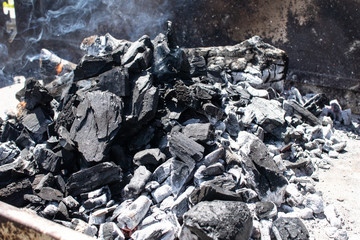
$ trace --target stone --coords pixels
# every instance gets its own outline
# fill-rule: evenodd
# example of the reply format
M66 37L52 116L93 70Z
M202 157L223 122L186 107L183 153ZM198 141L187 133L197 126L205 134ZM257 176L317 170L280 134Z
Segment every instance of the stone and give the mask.
M106 240L116 239L117 240L125 240L125 236L124 235L117 225L113 222L108 222L101 224L99 228L99 239Z
M161 152L162 151L158 148L154 148L152 149L146 149L138 152L134 155L133 159L133 163L138 166L145 165L157 166L163 162L166 158L165 154Z
M133 202L129 205L121 212L117 218L118 226L122 229L128 229L132 230L136 228L143 219L147 213L151 205L151 201L148 197L144 196L140 196Z
M249 210L245 203L234 201L222 201L217 200L213 201L209 201L201 202L197 204L184 214L184 224L183 228L187 228L200 239L223 239L246 240L250 238L253 222L253 221Z
M101 162L107 154L109 145L121 127L123 103L121 99L115 95L108 92L95 91L93 92L88 92L84 95L82 100L76 110L76 117L71 127L70 132L71 140L77 144L79 152L81 152L86 161L91 162Z
M283 129L285 122L285 111L281 108L281 104L275 100L268 100L261 98L254 97L250 104L246 107L244 115L241 121L246 125L250 125L250 123L254 121L263 128L266 132L274 135L279 138L281 138L281 134L276 130Z
M185 163L181 161L171 158L161 165L154 171L152 176L152 180L156 181L161 184L168 184L171 188L171 192L175 197L179 194L187 182L192 178L192 174L195 168L195 163Z
M123 97L130 96L130 85L129 74L127 68L118 67L114 67L114 68L101 74L97 77L95 78L98 83L97 84L100 90L104 91L108 91L120 97Z
M201 143L205 143L214 139L214 133L213 126L209 123L195 123L193 124L189 124L185 126L183 130L183 134L187 137L197 142Z
M273 225L272 230L275 237L277 239L291 239L304 240L309 239L310 235L303 222L298 218L289 218L281 217L277 219L273 222Z
M203 158L204 148L203 146L191 139L187 137L182 133L178 132L173 132L170 137L169 141L170 147L170 152L171 152L177 157L183 161L188 164L191 163L200 161Z
M81 170L72 174L67 181L66 186L66 193L75 196L79 194L93 190L111 183L120 183L122 180L122 171L118 166L113 163L109 162L104 162L89 168Z
M319 125L320 125L320 120L309 111L298 103L295 101L291 100L289 101L285 101L283 105L284 108L286 112L286 116L291 116L295 115L299 117L299 118L312 126Z
M140 166L135 170L134 175L131 179L129 183L125 186L124 190L125 194L126 195L133 198L139 196L142 191L144 190L146 183L150 180L151 174L151 172L147 170L145 166Z
M144 70L145 70L151 66L153 58L153 48L154 48L149 36L145 35L139 39L131 44L130 46L125 53L121 58L121 64L126 68L133 72L140 72Z

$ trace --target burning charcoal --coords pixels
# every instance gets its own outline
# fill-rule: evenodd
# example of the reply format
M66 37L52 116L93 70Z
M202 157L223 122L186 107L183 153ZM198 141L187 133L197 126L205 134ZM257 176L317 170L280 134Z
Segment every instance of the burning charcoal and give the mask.
M132 197L136 197L140 195L140 193L144 190L145 186L145 185L149 180L151 176L151 172L147 170L145 166L140 166L135 170L134 175L131 179L129 184L126 185L124 189L125 193L125 195L132 198Z
M187 137L197 142L200 142L205 143L205 142L213 140L214 136L214 132L213 127L210 123L196 123L192 124L187 124L183 130L183 134Z
M76 68L76 64L70 62L64 59L62 59L53 53L46 49L41 49L40 58L40 72L42 76L42 78L45 84L47 84L53 80L54 80L55 76L58 75L62 75L65 73L71 72L72 71Z
M171 187L171 191L174 196L178 195L184 186L190 179L192 177L191 175L195 167L195 163L185 163L181 161L176 160L172 158L167 161L161 165L153 172L152 179L162 184L167 184Z
M80 62L76 67L74 71L74 81L85 79L96 76L107 71L111 69L114 64L113 58L111 55L97 56L85 55L80 61Z
M101 74L96 78L98 82L97 86L103 91L107 90L112 93L120 97L130 96L130 89L129 74L126 68L116 67L106 72Z
M184 216L184 224L183 228L187 228L200 239L233 239L246 240L250 237L253 224L253 220L249 209L244 202L224 201L215 200L210 202L200 202L188 211Z
M274 235L276 239L294 239L305 240L310 238L309 233L301 219L297 218L286 218L280 217L273 222L273 225L272 230Z
M317 117L319 117L322 112L322 110L329 102L329 100L325 94L321 93L322 94L317 94L306 102L304 105L305 108Z
M190 65L188 61L187 57L184 51L180 48L170 49L169 44L167 37L163 34L159 34L153 41L154 45L154 65L153 63L155 77L161 81L167 81L178 76L184 78L188 78L190 71Z
M205 182L203 183L202 183L199 189L197 189L192 193L191 198L191 202L192 204L196 204L202 201L224 200L229 201L243 201L242 197L241 195L215 185L215 184Z
M39 107L35 109L30 113L25 115L23 119L22 118L22 123L27 130L33 134L35 140L39 142L41 142L43 138L43 136L46 132L48 126L51 122L48 115L44 112L42 108Z
M291 100L289 101L285 101L284 104L284 108L286 112L286 116L292 116L294 115L299 116L303 119L300 120L303 120L312 126L318 125L320 124L320 120L316 117L309 111L305 108L296 102Z
M112 239L121 240L125 240L125 236L124 235L117 225L113 222L108 222L100 225L99 230L99 239L109 240Z
M52 150L48 149L47 149L45 145L38 144L35 148L34 151L34 158L36 162L41 170L54 173L59 172L62 159L59 155L60 154L55 154Z
M146 69L149 68L152 62L153 48L153 46L149 36L145 35L135 42L131 43L130 47L127 49L126 53L122 56L121 60L121 64L126 68L133 72L141 72Z
M67 208L71 209L75 209L79 207L80 206L77 200L75 200L72 196L68 196L68 197L62 199L62 201L67 207Z
M102 186L115 182L119 183L122 179L122 172L120 168L113 163L109 162L104 162L89 168L81 170L77 172L72 174L68 180L66 186L66 190L68 194L75 196L80 194L86 192L90 191Z
M21 180L13 181L13 182L0 189L0 197L1 201L8 203L14 206L21 207L25 206L24 195L32 193L31 186L29 179L23 179Z
M70 133L73 141L77 143L78 149L83 155L86 161L91 162L100 162L105 157L109 143L114 138L115 134L119 131L122 120L122 114L123 104L121 99L115 95L108 92L95 91L93 92L89 92L85 94L82 101L77 108L76 114L76 118L71 127Z
M16 98L20 101L25 101L25 108L29 110L32 110L39 106L45 106L49 104L52 100L53 99L48 92L46 88L45 88L36 80L32 78L28 78L25 83L25 87L16 94Z
M275 204L271 202L257 202L256 205L256 214L259 219L271 219L276 216L277 216L277 208Z
M56 201L58 202L62 200L63 199L63 195L59 190L49 187L42 187L39 192L36 192L36 195L43 199L47 201Z
M171 191L172 189L170 185L165 184L155 189L152 193L152 195L154 199L157 203L161 203L164 199L171 195Z
M152 149L146 149L135 154L133 160L134 164L139 166L144 165L148 165L157 166L164 161L166 157L165 154L160 151L160 149L156 148Z
M72 226L72 228L75 230L85 234L91 237L94 237L96 234L98 230L95 226L92 226L88 224L82 220L80 219L74 218L71 220Z
M195 161L200 161L203 157L204 147L193 140L187 137L183 134L179 132L176 132L172 133L169 141L170 143L170 152L171 152L180 159L184 161L186 163L192 163Z
M285 122L284 115L285 117L285 111L281 108L281 104L275 100L268 100L260 98L253 98L251 103L246 107L244 115L242 121L245 125L249 125L254 120L259 125L267 132L274 135L278 138L281 138L281 131L284 126Z
M144 196L141 196L138 198L132 203L117 217L118 225L121 229L132 230L136 228L145 216L149 209L151 205L151 201L148 197Z

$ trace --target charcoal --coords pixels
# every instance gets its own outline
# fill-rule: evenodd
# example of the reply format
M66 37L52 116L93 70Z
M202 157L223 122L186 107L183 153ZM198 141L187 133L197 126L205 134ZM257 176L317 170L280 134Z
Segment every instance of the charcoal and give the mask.
M75 209L79 207L79 204L77 200L76 200L71 196L67 196L67 197L62 199L62 202L66 205L68 209Z
M85 55L80 61L78 65L76 67L74 71L74 81L85 79L96 76L111 69L114 64L113 58L109 53L108 55L98 56Z
M55 181L54 179L56 187L63 193L65 193L66 189L66 184L62 176L60 175L56 175L55 177Z
M63 196L63 195L59 190L49 187L43 187L39 190L41 191L36 192L36 195L43 199L47 201L56 201L58 202L62 200Z
M272 231L273 229L273 233L277 239L295 239L302 240L309 239L310 235L303 222L298 218L287 218L281 217L274 221Z
M40 174L35 176L35 179L33 183L33 188L35 193L39 193L40 192L42 188L46 187L53 186L55 179L52 173L48 173L45 175L40 175ZM39 179L39 180L36 184L36 177L40 178Z
M15 158L20 155L20 149L16 146L14 142L6 142L0 144L0 166L14 162Z
M196 123L192 124L187 124L183 130L183 134L187 137L197 142L201 142L204 143L208 141L210 141L214 139L214 131L213 126L209 123Z
M172 205L171 210L178 218L182 218L183 215L189 210L190 202L189 200L192 193L195 189L195 187L191 186L190 186L179 196L177 198Z
M322 112L322 110L329 102L329 100L325 94L321 93L322 94L317 94L306 102L304 105L304 107L314 115L317 117L319 117Z
M185 184L189 181L192 176L192 173L195 167L195 162L184 163L184 162L176 160L172 158L168 160L157 168L153 173L152 178L155 181L162 184L167 184L171 187L171 191L174 196L177 196L181 191Z
M20 132L22 133L17 137L15 141L17 146L18 146L23 149L23 148L27 148L34 147L36 144L34 140L32 138L28 130L24 129Z
M167 184L165 184L155 189L152 193L153 199L154 199L156 203L160 203L166 198L171 195L171 193L172 187Z
M187 57L184 51L180 48L170 49L169 44L167 37L163 34L159 34L153 41L154 47L154 58L153 71L157 79L161 81L167 81L170 79L177 77L184 78L188 78L190 74L190 65L188 61Z
M120 240L124 240L125 238L124 234L122 232L117 225L113 222L108 222L101 224L99 228L99 238L101 239L108 240L115 239Z
M75 230L85 234L91 237L94 237L98 231L98 229L94 226L92 226L88 224L82 220L81 219L73 218L71 221L72 226L71 228Z
M130 96L130 89L129 74L127 68L116 67L112 69L101 74L97 77L98 84L96 85L103 91L108 91L120 97Z
M275 100L268 100L260 98L253 98L251 103L246 107L244 117L243 115L242 122L246 125L250 125L250 123L254 121L264 129L268 133L272 134L277 138L281 139L281 132L278 131L284 128L285 121L284 116L285 118L285 111L281 108L281 104Z
M133 137L131 141L128 146L130 151L138 150L142 148L145 148L150 142L154 136L155 132L155 128L154 128L151 126L147 127L144 127L142 131L141 131ZM140 124L139 126L141 126Z
M286 111L286 116L291 116L295 115L300 117L303 121L311 125L311 126L320 125L320 120L309 111L305 108L296 102L292 100L288 101L285 101L284 104L284 108Z
M223 201L215 200L208 202L209 201L200 202L184 214L184 224L183 228L187 228L200 239L229 239L246 240L250 238L253 221L249 210L245 203L236 201Z
M204 113L208 118L211 123L215 123L220 120L221 120L224 114L223 110L211 103L207 103L205 104L204 104L202 108L203 108Z
M119 183L122 179L122 172L120 168L113 163L109 162L104 162L106 163L101 163L89 168L81 170L72 174L69 178L66 184L66 190L67 194L72 194L70 195L76 196L82 193L90 191L98 188L107 184L115 182Z
M241 195L231 191L225 189L215 185L211 183L203 182L205 183L202 183L199 189L197 189L192 193L191 198L191 202L192 204L196 204L202 201L224 200L227 201L243 201L242 197Z
M9 204L19 207L23 207L26 203L24 199L24 195L32 193L32 188L31 183L29 179L23 179L21 180L13 181L13 182L0 189L0 200Z
M205 57L198 55L193 54L195 55L188 55L188 59L190 66L190 76L192 77L205 76L206 74L207 69Z
M140 166L135 170L134 175L131 179L129 183L129 184L126 185L124 189L126 195L132 198L135 197L136 197L144 190L145 186L145 185L149 180L151 176L151 172L146 169L146 167L142 166Z
M256 209L255 209L257 217L260 219L270 219L274 218L277 214L277 209L276 205L272 202L257 202L256 205Z
M40 169L44 171L49 172L56 173L60 171L61 164L62 158L58 155L60 154L56 154L51 150L44 147L38 148L42 145L37 145L37 147L35 147L34 154L34 158Z
M131 108L131 115L137 118L137 124L143 124L149 122L155 115L157 108L159 96L159 90L153 84L152 76L149 72L145 74L141 75L135 80L135 85L133 90Z
M22 127L17 124L11 123L10 121L6 121L2 127L1 141L1 142L12 141L16 141L16 140L21 134L23 127Z
M208 176L215 176L223 174L225 170L224 165L220 162L218 162L208 166L202 173L205 177Z
M51 219L53 219L58 212L59 210L59 204L54 202L53 203L49 203L44 209L41 213L44 217Z
M68 210L66 206L63 202L60 202L58 208L58 212L56 214L55 218L58 219L65 220L69 220L70 218L69 219L69 214Z
M226 129L230 136L237 137L238 134L241 130L241 128L238 120L236 116L237 115L233 113L229 113L227 117L224 121L224 122L226 125Z
M170 145L170 151L176 156L183 161L188 164L192 163L195 161L199 161L203 158L204 148L203 146L197 143L193 140L187 137L183 134L179 132L173 132L171 136L169 141Z
M132 43L125 53L121 58L121 62L124 67L129 69L129 71L138 73L149 68L152 62L153 54L153 46L149 37L150 36L144 35L138 40Z
M224 154L225 152L223 147L221 147L217 149L205 156L203 161L202 162L205 166L209 166L217 162L222 158L224 157Z
M156 148L152 149L146 149L135 154L133 160L134 164L139 166L144 165L148 165L157 166L161 164L165 159L166 158L165 154L160 151L160 149Z
M43 199L38 196L31 194L25 194L24 196L24 200L29 202L33 204L40 204L42 205L46 202Z
M78 149L83 155L87 162L98 162L104 159L108 151L109 144L119 130L122 119L122 112L123 104L121 99L112 93L106 92L95 91L86 93L83 100L78 107L76 113L76 118L71 127L70 134L73 141L78 144Z
M25 101L26 105L25 104L25 108L29 110L33 110L38 107L41 106L45 107L47 105L51 102L53 98L52 97L49 93L46 88L42 86L39 82L33 78L28 78L25 83L24 89L20 90L16 95L17 99L20 101Z
M25 115L23 119L22 118L22 123L27 130L33 134L34 138L37 142L41 142L43 140L44 136L47 131L48 126L51 122L50 118L42 108L38 107L34 109L33 109L31 113Z

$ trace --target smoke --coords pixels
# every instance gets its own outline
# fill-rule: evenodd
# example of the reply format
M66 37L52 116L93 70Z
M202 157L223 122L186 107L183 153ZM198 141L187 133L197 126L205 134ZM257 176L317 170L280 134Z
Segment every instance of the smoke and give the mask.
M175 1L167 0L52 0L22 0L27 4L22 4L18 9L15 3L17 17L28 16L21 20L17 19L17 23L21 22L21 26L18 26L18 36L14 39L22 44L8 44L10 62L15 62L20 63L16 69L12 68L4 68L13 73L20 74L29 70L29 65L34 68L33 62L37 62L41 48L47 48L59 56L72 61L77 62L82 54L79 48L81 41L86 37L93 35L103 35L108 32L116 38L121 39L125 39L133 41L146 34L153 38L159 33L165 31L165 21L173 19L173 14L180 5L182 6L186 0Z

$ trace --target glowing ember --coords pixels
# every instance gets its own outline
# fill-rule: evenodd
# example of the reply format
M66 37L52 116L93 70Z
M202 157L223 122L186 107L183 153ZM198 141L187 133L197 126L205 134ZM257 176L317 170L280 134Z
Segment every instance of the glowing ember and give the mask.
M58 76L61 72L63 68L63 64L61 63L59 63L56 67L57 74Z

